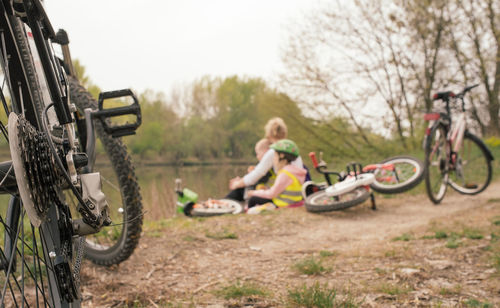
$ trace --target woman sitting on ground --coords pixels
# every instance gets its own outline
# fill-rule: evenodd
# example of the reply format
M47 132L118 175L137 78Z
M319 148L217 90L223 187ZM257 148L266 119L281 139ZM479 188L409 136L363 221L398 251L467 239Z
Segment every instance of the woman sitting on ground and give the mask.
M240 201L244 201L244 193L245 187L251 187L260 182L263 177L272 169L273 165L274 149L270 148L262 157L262 158L256 167L250 172L243 177L237 177L230 180L229 187L232 190L227 194L225 198ZM272 144L287 137L287 126L281 118L275 117L268 121L265 127L265 138L268 139ZM301 157L299 156L291 163L298 167L303 167L303 163Z

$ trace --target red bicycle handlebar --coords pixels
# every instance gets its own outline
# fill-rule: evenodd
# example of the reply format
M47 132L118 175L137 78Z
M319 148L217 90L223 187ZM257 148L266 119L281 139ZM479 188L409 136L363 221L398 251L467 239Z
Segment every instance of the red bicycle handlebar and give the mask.
M309 153L309 157L310 157L313 164L314 168L317 168L318 167L318 163L317 161L315 152L311 152Z

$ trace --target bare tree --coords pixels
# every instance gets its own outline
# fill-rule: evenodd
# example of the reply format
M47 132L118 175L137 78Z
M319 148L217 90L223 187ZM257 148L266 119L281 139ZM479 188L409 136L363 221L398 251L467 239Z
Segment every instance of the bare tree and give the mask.
M372 148L378 148L370 140L365 128L367 123L375 123L376 128L382 121L401 142L405 148L417 145L415 129L416 123L415 112L424 105L430 107L430 94L439 71L439 53L442 48L441 39L445 21L444 1L434 1L426 6L419 1L401 1L401 3L383 0L369 1L356 0L352 2L337 1L310 16L306 26L292 35L283 58L287 68L282 80L293 97L307 102L308 110L312 110L326 118L332 115L343 115L349 118L362 142Z
M472 113L483 133L500 136L499 116L500 104L500 2L491 0L452 1L449 6L450 16L450 28L448 33L451 42L450 46L454 53L456 64L460 72L461 82L467 84L480 81L484 95L484 103L472 100Z

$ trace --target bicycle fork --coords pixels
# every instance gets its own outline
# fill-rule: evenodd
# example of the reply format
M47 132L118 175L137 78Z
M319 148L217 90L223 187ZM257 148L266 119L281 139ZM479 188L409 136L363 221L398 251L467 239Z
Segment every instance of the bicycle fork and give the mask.
M347 175L354 175L356 179L360 173L361 174L363 171L363 166L359 163L354 162L347 165ZM377 209L376 205L375 196L373 192L373 190L372 192L369 186L367 188L370 192L370 198L372 206L371 207L372 210L376 210Z

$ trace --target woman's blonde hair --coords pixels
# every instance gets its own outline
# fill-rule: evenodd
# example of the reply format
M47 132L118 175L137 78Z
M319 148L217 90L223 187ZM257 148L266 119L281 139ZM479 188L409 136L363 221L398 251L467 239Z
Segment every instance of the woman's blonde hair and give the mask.
M265 126L265 137L273 141L275 141L283 139L287 137L287 127L285 123L282 119L278 117L274 117L269 120Z

